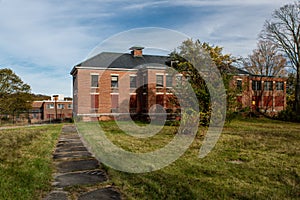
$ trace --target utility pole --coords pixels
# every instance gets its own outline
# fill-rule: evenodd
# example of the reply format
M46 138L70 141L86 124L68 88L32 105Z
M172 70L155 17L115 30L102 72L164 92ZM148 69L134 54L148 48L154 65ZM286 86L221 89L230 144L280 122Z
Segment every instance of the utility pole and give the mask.
M56 122L58 118L57 111L57 105L58 95L53 95L55 106L54 104L55 108L55 115L56 117L55 116Z

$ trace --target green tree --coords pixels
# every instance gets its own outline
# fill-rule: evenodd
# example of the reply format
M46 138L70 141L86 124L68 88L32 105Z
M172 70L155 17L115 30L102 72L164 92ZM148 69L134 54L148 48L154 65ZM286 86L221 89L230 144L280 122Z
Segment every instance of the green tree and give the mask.
M221 73L225 87L229 89L229 82L230 78L227 73L231 66L234 61L231 55L222 53L223 48L218 46L212 46L207 43L202 43L198 40L194 42L191 38L182 43L182 45L178 47L178 51L174 51L171 55L173 62L172 67L177 71L184 75L185 79L189 80L189 82L195 93L199 104L199 108L201 120L201 124L208 124L210 120L211 108L211 103L210 99L212 94L209 93L208 86L203 77L204 76L210 76L211 79L217 78L219 77L212 77L216 75L210 72L213 68L211 64L215 65ZM203 70L201 75L198 70L192 65L192 63L198 66L203 66L204 72ZM216 85L213 85L214 88L220 88ZM221 94L213 94L216 95L222 95ZM183 86L183 91L185 90ZM226 91L229 93L229 90ZM229 96L227 93L227 97Z
M274 11L271 19L266 21L261 36L263 39L267 39L278 45L279 48L286 54L290 61L293 68L296 72L296 77L295 100L295 110L298 115L300 114L300 1L295 1L294 3L285 5L282 7Z
M6 69L0 69L0 115L6 114L7 115L12 115L14 120L15 116L26 111L31 108L32 99L32 95L30 94L30 90L31 90L29 85L24 83L19 76L18 76L10 69L4 68Z

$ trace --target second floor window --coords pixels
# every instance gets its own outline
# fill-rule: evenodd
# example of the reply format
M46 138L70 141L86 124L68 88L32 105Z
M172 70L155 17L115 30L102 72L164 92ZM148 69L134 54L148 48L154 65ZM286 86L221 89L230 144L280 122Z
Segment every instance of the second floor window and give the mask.
M130 76L130 88L136 88L137 86L136 80L136 76Z
M182 86L182 76L177 75L176 78L176 87L178 87Z
M58 104L58 109L64 109L65 105L64 107L64 104Z
M273 89L273 82L271 81L265 81L264 84L264 90L267 91L272 91Z
M164 83L163 79L163 75L156 75L156 87L163 87Z
M171 75L167 75L166 78L166 87L171 88L173 83L173 77Z
M118 76L116 75L112 75L111 78L111 88L118 88Z
M236 84L237 90L238 92L242 92L242 80L237 80Z
M284 82L276 82L276 90L283 91L284 89Z
M99 84L98 77L99 79L98 75L91 75L91 87L99 87Z
M47 109L54 109L54 104L47 104Z
M257 90L261 90L261 81L252 81L252 90L259 91Z

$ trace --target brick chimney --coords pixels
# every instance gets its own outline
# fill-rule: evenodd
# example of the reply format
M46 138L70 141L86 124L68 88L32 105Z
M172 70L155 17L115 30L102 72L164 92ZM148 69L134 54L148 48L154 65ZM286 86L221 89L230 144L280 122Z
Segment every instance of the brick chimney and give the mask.
M129 49L130 51L131 49L131 55L132 53L133 57L142 57L143 55L143 51L144 47L134 46Z

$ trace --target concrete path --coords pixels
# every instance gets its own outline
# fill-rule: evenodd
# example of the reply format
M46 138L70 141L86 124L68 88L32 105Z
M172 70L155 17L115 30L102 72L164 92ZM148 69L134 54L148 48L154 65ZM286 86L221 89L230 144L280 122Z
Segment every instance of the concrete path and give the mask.
M85 200L120 200L121 196L119 192L107 183L108 178L106 172L101 167L99 163L86 148L83 144L74 125L65 125L62 130L62 133L58 142L55 153L52 155L56 166L56 172L54 176L55 181L53 184L53 189L44 200L68 200L72 199Z

